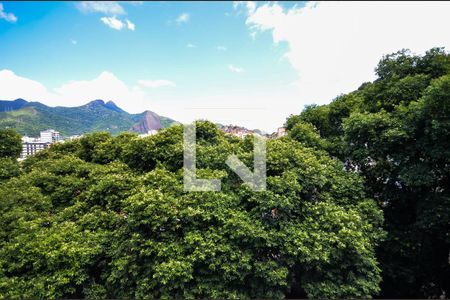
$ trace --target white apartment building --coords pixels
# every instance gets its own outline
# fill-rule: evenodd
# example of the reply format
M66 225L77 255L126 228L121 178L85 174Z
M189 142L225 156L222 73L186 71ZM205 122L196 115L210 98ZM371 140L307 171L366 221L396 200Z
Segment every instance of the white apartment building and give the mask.
M47 148L52 144L50 143L35 141L29 141L27 142L23 142L22 145L22 151L20 155L20 159L24 159L28 156L36 154L38 152Z
M20 155L20 159L24 159L29 156L33 155L42 150L46 149L53 143L58 142L62 140L59 132L51 129L40 132L40 138L34 138L26 136L22 137L22 151Z

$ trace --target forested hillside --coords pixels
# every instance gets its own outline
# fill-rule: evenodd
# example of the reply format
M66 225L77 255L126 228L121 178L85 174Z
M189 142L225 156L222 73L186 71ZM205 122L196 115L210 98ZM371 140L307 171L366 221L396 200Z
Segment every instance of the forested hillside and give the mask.
M343 161L348 169L364 176L366 193L375 199L384 212L387 238L377 249L377 255L382 267L382 297L434 298L450 294L450 55L443 50L436 48L429 51L423 56L412 55L406 50L384 57L376 67L377 81L363 84L357 91L338 97L328 105L307 107L300 115L293 115L287 121L289 136L305 145L324 150Z
M14 101L0 101L0 128L13 128L22 135L37 136L39 132L51 128L61 132L63 136L78 135L98 131L105 131L113 134L117 134L124 131L135 131L141 133L146 133L150 130L155 130L169 126L176 121L166 117L160 116L155 113L148 111L138 114L129 114L117 106L111 101L95 100L78 107L50 107L38 102L29 102L22 99L18 99ZM152 115L153 121L151 124L147 123L148 115Z

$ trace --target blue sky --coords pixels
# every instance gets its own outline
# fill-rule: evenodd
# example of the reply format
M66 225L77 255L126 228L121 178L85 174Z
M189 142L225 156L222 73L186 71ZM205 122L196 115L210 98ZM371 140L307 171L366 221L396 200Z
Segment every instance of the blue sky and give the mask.
M126 12L125 18L130 20L135 24L136 30L114 30L103 24L100 19L104 14L100 12L84 13L78 9L76 4L71 2L21 3L7 2L3 4L6 11L12 11L19 18L17 24L0 22L0 36L4 42L0 50L2 68L12 69L19 74L53 86L57 86L68 80L92 78L104 70L111 71L127 83L132 83L142 78L153 77L167 77L181 85L185 84L192 88L204 87L200 80L209 78L211 85L224 86L230 81L237 86L267 82L282 82L294 79L295 73L287 61L279 61L286 47L273 47L270 35L254 40L249 36L244 15L236 16L231 2L208 3L204 2L188 3L151 2L134 5L124 3L120 4ZM238 80L231 74L223 71L230 64L245 67L254 73ZM176 19L183 14L188 14L188 21L177 24ZM216 50L218 46L227 47L226 51ZM264 79L256 74L265 73ZM189 44L193 44L196 48L188 48Z
M217 2L137 2L79 2L1 2L0 15L0 99L12 99L21 97L53 105L70 106L81 105L97 97L114 101L129 112L138 112L148 109L184 122L199 118L204 118L223 123L233 123L271 131L282 125L289 113L298 113L306 103L326 103L339 94L357 88L359 83L373 79L373 70L380 56L405 47L419 52L435 46L447 46L449 42L448 34L443 30L431 36L416 31L414 40L406 34L403 40L388 26L398 21L400 10L410 10L410 15L427 13L426 8L419 5L384 7L380 3L375 10L393 11L392 15L384 13L388 25L376 27L370 16L374 9L360 4L308 4L304 2L250 3ZM437 18L449 13L449 4L429 5L427 18L420 26L432 22L428 26L449 28L447 18ZM362 31L382 36L384 30L388 35L383 37L375 37L366 41L356 41ZM374 47L370 41L382 46ZM412 18L403 21L414 23Z

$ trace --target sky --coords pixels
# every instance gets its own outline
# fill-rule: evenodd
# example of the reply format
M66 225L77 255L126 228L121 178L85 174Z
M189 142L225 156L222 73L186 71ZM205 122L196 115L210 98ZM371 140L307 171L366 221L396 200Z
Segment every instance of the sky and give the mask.
M289 115L300 113L306 104L326 104L339 95L357 89L362 83L376 79L374 69L382 56L406 48L419 55L433 47L450 47L450 2L176 2L111 1L107 2L0 2L0 100L23 98L30 101L39 101L50 106L79 106L96 99L111 100L131 114L150 110L184 123L199 119L206 119L223 124L233 124L272 132L281 127Z

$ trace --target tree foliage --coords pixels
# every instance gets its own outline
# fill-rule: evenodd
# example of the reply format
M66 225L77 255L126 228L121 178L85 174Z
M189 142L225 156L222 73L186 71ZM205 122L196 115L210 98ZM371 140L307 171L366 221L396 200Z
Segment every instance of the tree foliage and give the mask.
M22 142L21 137L18 133L11 129L0 129L0 158L6 158L4 157L14 158L18 158L21 152L22 148Z
M307 107L300 115L290 117L287 122L290 137L302 141L295 133L296 124L311 123L318 131L330 154L340 158L350 170L355 170L366 178L365 191L375 198L385 214L388 238L377 250L383 271L382 296L388 298L408 297L415 298L438 297L450 293L450 146L450 55L440 48L433 48L423 56L412 55L407 49L384 57L376 68L378 79L371 83L364 84L357 90L338 98L328 105Z
M153 136L142 138L127 134L114 137L108 134L96 133L71 142L56 145L24 161L21 174L6 180L0 186L0 207L2 231L0 235L0 297L6 298L282 298L287 296L320 298L369 297L379 292L380 268L375 257L375 249L384 236L382 228L383 217L375 202L365 194L362 180L357 174L345 171L341 162L331 158L322 148L309 145L317 141L318 135L309 125L301 129L310 133L310 139L302 143L288 138L267 141L267 191L254 192L224 164L228 155L234 153L247 165L252 165L253 153L252 136L242 140L225 135L210 122L197 122L197 171L200 178L222 178L221 192L186 192L183 188L183 128L179 125L168 128Z

